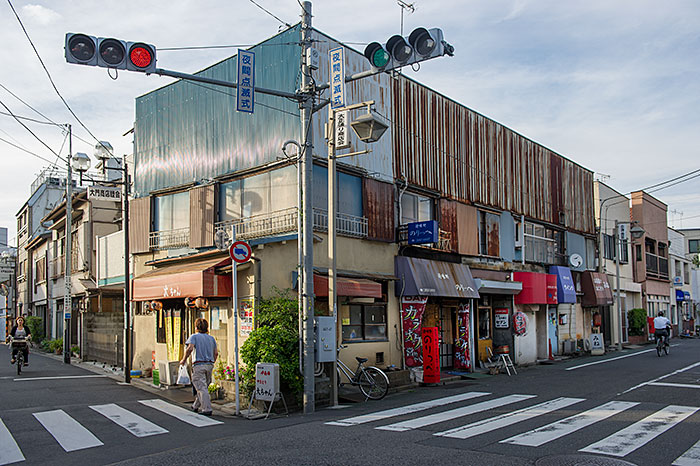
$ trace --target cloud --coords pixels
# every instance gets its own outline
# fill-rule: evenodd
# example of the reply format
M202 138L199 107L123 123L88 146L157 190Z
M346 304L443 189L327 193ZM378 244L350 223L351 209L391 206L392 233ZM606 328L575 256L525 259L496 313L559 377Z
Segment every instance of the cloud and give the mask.
M48 25L60 19L61 15L53 10L37 4L28 4L21 8L25 17L41 25Z

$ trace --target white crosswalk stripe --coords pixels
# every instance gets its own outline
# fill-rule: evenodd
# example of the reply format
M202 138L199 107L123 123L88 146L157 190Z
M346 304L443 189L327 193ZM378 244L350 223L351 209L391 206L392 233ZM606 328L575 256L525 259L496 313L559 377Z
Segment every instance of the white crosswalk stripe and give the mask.
M700 441L699 441L682 455L678 458L671 464L674 466L696 466L700 465Z
M4 465L24 461L25 458L14 438L11 434L2 420L0 418L0 465Z
M433 435L452 438L464 439L485 433L551 412L584 401L584 399L578 398L570 398L562 397L533 406L487 419L453 429L446 431L436 433Z
M32 414L56 440L63 448L67 452L100 446L104 445L100 440L78 422L62 410L57 410L35 413Z
M580 450L581 452L598 453L619 457L623 457L643 446L656 437L690 416L697 411L697 407L678 406L672 405L658 411L610 436Z
M377 412L348 418L326 423L327 425L348 426L377 421L389 418L418 412L429 409L491 394L486 392L468 392L461 394L437 399L387 410Z
M598 407L553 423L509 438L501 441L500 443L506 443L529 446L539 446L572 433L583 428L603 420L639 404L635 402L613 401Z
M106 417L125 429L137 437L143 437L167 433L167 430L153 423L138 415L115 404L106 404L102 405L89 406L90 408Z
M418 418L385 426L375 428L380 430L399 431L404 431L416 429L480 412L506 405L522 401L535 397L534 395L518 395L517 394L503 397L452 410Z
M221 424L223 424L223 422L198 414L192 411L172 404L160 399L153 399L151 400L140 400L139 403L148 406L196 427L203 427Z

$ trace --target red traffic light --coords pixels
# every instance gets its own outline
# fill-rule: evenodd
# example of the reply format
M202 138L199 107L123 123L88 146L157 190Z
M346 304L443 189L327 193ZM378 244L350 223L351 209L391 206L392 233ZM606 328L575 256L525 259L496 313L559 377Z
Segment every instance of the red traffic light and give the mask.
M132 43L129 47L129 69L137 71L142 71L151 72L155 70L155 49L150 45L143 43Z

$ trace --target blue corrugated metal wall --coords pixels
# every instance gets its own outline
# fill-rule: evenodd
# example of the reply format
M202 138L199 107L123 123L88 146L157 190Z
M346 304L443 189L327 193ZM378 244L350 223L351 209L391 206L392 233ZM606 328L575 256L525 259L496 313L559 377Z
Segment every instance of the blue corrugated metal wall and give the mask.
M298 107L296 103L280 97L256 94L254 115L236 112L236 96L235 89L190 82L178 81L136 99L135 134L135 167L134 180L136 197L148 195L152 191L206 179L275 161L281 155L281 144L288 139L300 140L300 120ZM295 92L300 63L299 26L296 26L252 48L256 54L256 87ZM197 74L234 83L237 78L237 58L233 56Z

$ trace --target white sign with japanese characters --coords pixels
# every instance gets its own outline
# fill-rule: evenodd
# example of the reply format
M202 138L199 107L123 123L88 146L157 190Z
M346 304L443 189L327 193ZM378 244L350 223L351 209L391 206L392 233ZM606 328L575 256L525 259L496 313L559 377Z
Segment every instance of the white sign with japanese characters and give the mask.
M277 393L280 392L279 365L274 363L256 363L256 376L255 399L266 401L274 401Z
M122 192L120 188L116 187L110 187L95 185L88 187L88 199L91 201L108 201L121 202L122 198Z
M348 117L348 112L349 111L345 110L335 112L335 149L338 150L348 148L350 147L350 144L348 136L348 125L347 121Z

